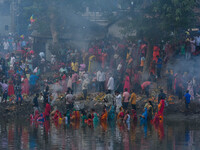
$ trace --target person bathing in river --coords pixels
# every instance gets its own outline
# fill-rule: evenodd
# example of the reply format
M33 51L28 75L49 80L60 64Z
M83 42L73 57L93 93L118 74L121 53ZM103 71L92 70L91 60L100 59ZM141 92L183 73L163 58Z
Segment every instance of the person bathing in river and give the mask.
M148 115L147 120L150 121L152 120L153 114L153 108L154 110L153 105L151 101L148 101L148 106L147 107L148 111Z
M105 109L104 107L103 112L101 116L101 120L102 122L106 122L108 118L108 114L106 108Z
M51 111L51 107L48 101L46 103L44 115L45 120L49 120L50 113Z
M163 121L163 114L165 106L165 100L162 99L158 105L158 111L155 115L154 119L153 120L154 123L160 123L158 122Z
M148 109L146 108L144 108L144 111L142 115L140 115L140 123L143 124L147 121L148 113Z
M38 101L39 94L37 92L33 100L33 105L34 111L39 110L39 106Z
M108 120L111 121L115 119L115 109L114 105L111 105L109 110L108 113Z
M122 107L120 107L120 110L117 116L118 121L119 120L123 120L124 116L124 111Z
M132 109L136 110L136 101L137 97L133 90L131 90L130 102L131 102Z
M130 115L128 110L127 110L125 115L123 119L123 122L128 124L129 122L130 124Z
M121 94L117 91L115 93L116 96L115 101L116 109L116 113L119 113L120 112L120 108L122 105L122 98Z
M123 94L123 107L126 111L128 108L128 107L130 95L127 88L125 88L125 92Z

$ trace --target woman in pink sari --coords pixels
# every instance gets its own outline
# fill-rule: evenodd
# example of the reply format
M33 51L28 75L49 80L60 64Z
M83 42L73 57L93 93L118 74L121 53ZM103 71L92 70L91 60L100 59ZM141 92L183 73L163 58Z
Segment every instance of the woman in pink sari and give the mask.
M22 84L22 94L30 95L29 94L29 82L27 78L28 77L25 77L24 82Z
M130 79L128 75L128 73L126 73L124 86L123 90L124 92L126 88L130 94Z

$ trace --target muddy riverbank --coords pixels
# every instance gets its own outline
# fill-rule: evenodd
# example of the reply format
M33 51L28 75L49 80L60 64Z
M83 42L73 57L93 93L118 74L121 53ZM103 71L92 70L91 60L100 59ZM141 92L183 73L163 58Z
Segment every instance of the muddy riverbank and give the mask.
M165 110L164 115L166 119L171 120L197 120L200 116L200 104L198 103L191 102L189 111L186 115L185 112L185 107L183 102L179 101L179 102L172 104L167 104L169 105L165 107ZM13 120L18 118L22 119L28 119L30 115L34 112L32 104L30 101L25 101L21 106L13 103L1 103L0 106L0 118L3 119ZM92 101L86 100L88 101L80 100L79 101L75 101L74 108L80 110L84 108L84 109L89 110L93 108L99 113L101 113L104 106L103 102ZM63 114L66 112L66 105L64 101L56 101L55 105L59 111ZM137 105L137 114L141 114L143 110L145 104L144 100L143 102L139 101ZM40 107L40 112L44 112L44 108L42 103L41 102L39 103ZM155 112L158 105L154 104Z

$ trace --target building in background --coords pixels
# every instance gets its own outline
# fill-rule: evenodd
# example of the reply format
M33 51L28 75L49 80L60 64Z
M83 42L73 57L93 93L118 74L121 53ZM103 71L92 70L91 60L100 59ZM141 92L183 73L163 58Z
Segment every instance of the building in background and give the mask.
M0 36L6 36L10 33L14 34L18 33L19 28L18 26L19 12L19 8L20 0L0 0Z
M10 9L11 11L10 7L11 9L10 5L11 7L10 3L11 4L9 0L0 0L0 34L1 36L8 35L8 34L11 30L11 12Z

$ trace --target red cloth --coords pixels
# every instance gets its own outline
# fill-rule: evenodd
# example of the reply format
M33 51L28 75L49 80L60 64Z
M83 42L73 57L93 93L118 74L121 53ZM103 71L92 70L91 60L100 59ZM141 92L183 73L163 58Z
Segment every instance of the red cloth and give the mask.
M158 46L154 46L153 51L153 61L154 59L157 63L157 56L160 56L160 48Z
M38 121L36 120L38 119L40 115L38 110L35 111L34 119L33 117L34 121Z
M129 76L126 75L125 80L124 86L124 90L123 90L124 92L126 87L127 89L130 94L130 80Z
M135 73L134 76L134 83L138 83L139 85L140 75L137 73Z
M151 84L151 82L149 81L145 81L141 86L142 89L144 90L147 86Z
M165 101L163 100L160 101L161 106L159 112L158 110L158 115L164 116L163 115L165 105Z
M13 81L11 80L7 83L9 83L8 88L8 96L14 95L14 88Z
M65 74L62 76L62 80L66 80L66 76Z
M27 78L25 78L23 83L22 84L22 94L27 94L28 96L29 92L29 82Z
M62 115L61 114L57 109L56 112L54 116L54 120L59 120L57 119L62 118Z
M44 118L50 115L51 108L50 104L47 103L45 108L44 117Z
M160 105L160 109L159 109L157 114L155 114L155 116L153 120L153 123L157 123L155 124L160 123L160 118L164 116L163 115L165 105L165 101L163 100L161 100L158 106Z

